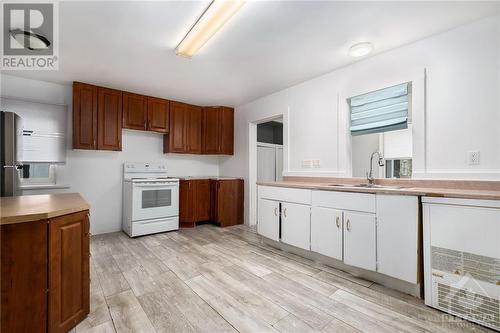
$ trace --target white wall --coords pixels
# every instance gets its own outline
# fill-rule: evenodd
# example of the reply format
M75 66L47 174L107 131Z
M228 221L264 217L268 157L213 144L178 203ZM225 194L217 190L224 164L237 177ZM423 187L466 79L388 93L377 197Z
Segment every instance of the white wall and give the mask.
M351 172L350 161L350 137L348 129L349 111L346 98L406 81L413 81L413 130L414 178L500 179L500 75L499 50L500 30L499 17L490 17L449 31L363 60L351 65L236 108L236 155L221 161L220 173L246 177L247 185L253 167L249 160L248 142L251 128L250 122L284 113L285 175L310 175L349 176ZM481 165L468 166L467 152L478 149L481 153ZM320 159L320 169L301 169L302 160ZM249 202L251 187L246 186L247 192L246 218L254 222L254 213Z
M175 176L198 175L219 175L219 157L213 156L163 154L163 138L160 134L128 130L123 131L122 152L72 150L72 87L40 81L30 80L2 74L1 81L1 94L4 96L28 98L43 102L68 105L67 157L66 165L57 167L57 183L70 185L68 190L54 190L50 192L79 192L91 204L91 232L95 234L121 230L122 206L122 166L125 161L145 162L150 161L159 162L163 161L167 163L169 175ZM37 194L42 192L33 190L22 192L26 194Z

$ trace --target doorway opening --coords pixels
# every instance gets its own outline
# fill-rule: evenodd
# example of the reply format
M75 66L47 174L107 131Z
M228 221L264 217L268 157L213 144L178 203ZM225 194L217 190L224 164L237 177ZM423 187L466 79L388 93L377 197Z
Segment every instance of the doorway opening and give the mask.
M257 187L256 182L263 181L273 182L282 180L284 168L285 155L284 143L285 141L283 127L283 115L278 115L271 118L267 118L250 124L249 171L250 197L250 217L249 224L252 226L257 224L258 216L257 212L258 198Z

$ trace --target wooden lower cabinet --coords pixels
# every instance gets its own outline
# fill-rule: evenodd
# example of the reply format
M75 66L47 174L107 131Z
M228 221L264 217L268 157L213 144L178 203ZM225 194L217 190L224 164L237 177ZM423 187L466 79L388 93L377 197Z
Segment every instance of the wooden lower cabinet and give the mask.
M49 298L49 332L66 332L86 317L89 311L89 224L87 211L54 218L49 220L49 242L48 246L49 264L48 274Z
M194 227L197 222L208 221L214 222L224 227L243 223L243 218L244 192L242 179L229 179L225 180L211 179L189 179L180 181L180 227Z
M88 315L89 311L89 229L88 210L46 220L5 225L0 226L1 248L1 332L47 332L52 333L67 332Z
M244 183L242 179L230 179L226 180L211 180L212 198L211 220L223 227L235 225L243 223L244 218L243 214L244 210Z
M210 194L210 179L199 179L195 180L180 180L180 227L194 227L196 222L206 221L210 219Z

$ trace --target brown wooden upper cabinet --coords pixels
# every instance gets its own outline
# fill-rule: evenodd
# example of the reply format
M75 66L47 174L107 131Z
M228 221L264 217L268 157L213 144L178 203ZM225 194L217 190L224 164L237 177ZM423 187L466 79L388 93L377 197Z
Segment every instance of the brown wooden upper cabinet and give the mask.
M91 85L75 82L73 85L73 148L78 149L97 149L97 87Z
M123 92L123 128L141 130L147 130L147 97L145 96L127 92Z
M73 88L73 149L121 150L122 140L122 128L157 132L165 134L164 139L164 153L201 154L221 154L232 155L234 151L234 109L227 107L201 107L184 103L101 87L74 81Z
M75 82L73 86L73 149L80 149L121 150L122 120L122 91L99 87L83 83Z
M208 107L202 108L192 105L176 102L171 102L170 123L170 131L169 135L165 136L164 145L164 153L171 153L210 154L225 154L232 155L234 150L233 146L234 128L234 109L226 107Z
M170 102L170 127L169 134L164 137L164 153L179 153L202 154L202 108L197 106L187 104L178 102Z
M123 128L141 130L145 130L163 133L168 133L169 119L169 101L164 99L149 97L127 92L123 92Z
M225 154L232 155L234 152L234 144L233 140L234 134L234 111L232 108L224 107L205 107L203 110L204 121L203 122L203 153L208 154Z
M97 126L98 130L97 143L97 148L100 150L114 150L121 151L122 125L122 92L117 90L99 87L98 90L98 119Z
M153 131L161 133L169 133L169 119L170 101L163 99L151 97L148 97L147 106L148 121L148 125L147 129L150 131Z

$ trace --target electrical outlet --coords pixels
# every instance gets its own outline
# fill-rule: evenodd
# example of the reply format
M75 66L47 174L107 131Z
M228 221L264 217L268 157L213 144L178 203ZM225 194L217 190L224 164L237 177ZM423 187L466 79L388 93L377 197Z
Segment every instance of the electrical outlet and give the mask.
M313 166L313 161L311 160L303 160L302 163L302 168L312 168Z
M480 163L480 152L478 151L469 151L468 154L468 159L469 165L479 165Z

